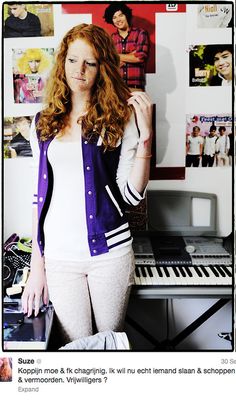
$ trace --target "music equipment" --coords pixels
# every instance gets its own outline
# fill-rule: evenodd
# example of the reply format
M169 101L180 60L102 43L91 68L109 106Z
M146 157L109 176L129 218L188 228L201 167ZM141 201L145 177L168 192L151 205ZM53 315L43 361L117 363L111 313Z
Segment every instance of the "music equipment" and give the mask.
M144 232L146 233L138 233L134 236L134 240L133 244L135 256L135 283L132 290L132 294L138 297L144 298L177 297L211 297L215 296L219 297L229 296L232 292L232 258L228 251L223 247L223 239L219 238L203 237L190 237L164 236L159 237L153 233Z

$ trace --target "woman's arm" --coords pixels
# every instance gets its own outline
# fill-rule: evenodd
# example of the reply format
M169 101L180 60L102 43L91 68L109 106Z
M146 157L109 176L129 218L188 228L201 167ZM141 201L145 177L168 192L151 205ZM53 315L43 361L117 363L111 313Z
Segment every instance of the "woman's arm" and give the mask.
M30 274L25 287L22 297L22 308L24 312L29 316L32 314L34 305L34 311L35 317L39 312L41 297L42 297L44 304L48 304L49 299L48 296L48 292L46 278L44 263L44 259L41 255L37 241L38 221L37 208L33 208L32 225L32 252L31 261Z
M39 166L39 148L37 136L35 126L35 120L33 120L31 127L30 138L30 142L32 150L33 155L32 164L34 187L33 207L32 218L32 246L31 267L30 274L25 287L22 297L22 306L24 313L26 313L30 316L33 310L33 305L35 310L35 316L38 314L40 305L41 296L43 296L43 301L46 305L48 302L48 293L45 273L44 264L44 259L41 255L37 240L38 224L37 194L38 164Z
M130 120L125 129L122 145L119 164L117 172L117 183L124 200L128 204L136 206L144 197L147 184L149 179L151 154L152 134L152 104L147 94L140 92L134 92L128 102L134 106L135 114L132 115Z
M151 150L152 146L152 138L153 134L152 127L152 104L150 99L145 92L133 92L131 97L128 101L129 104L133 105L135 112L140 135L139 141L134 162L129 178L135 189L140 193L142 193L148 184L150 171Z

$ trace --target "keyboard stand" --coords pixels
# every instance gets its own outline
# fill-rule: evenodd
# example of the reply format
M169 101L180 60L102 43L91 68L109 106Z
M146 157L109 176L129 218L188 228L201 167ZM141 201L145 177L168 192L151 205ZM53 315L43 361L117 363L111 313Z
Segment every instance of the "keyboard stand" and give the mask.
M151 335L140 325L130 317L126 315L126 322L137 331L147 339L150 343L154 345L154 351L171 351L175 350L175 347L198 328L211 317L231 300L231 298L228 299L224 298L220 299L201 315L188 326L178 334L172 339L167 339L160 342Z

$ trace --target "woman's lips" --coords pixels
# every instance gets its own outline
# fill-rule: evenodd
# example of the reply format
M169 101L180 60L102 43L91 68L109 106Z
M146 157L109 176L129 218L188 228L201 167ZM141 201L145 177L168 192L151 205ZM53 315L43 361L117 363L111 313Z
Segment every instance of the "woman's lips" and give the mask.
M86 81L86 79L81 77L71 77L74 79L80 81Z

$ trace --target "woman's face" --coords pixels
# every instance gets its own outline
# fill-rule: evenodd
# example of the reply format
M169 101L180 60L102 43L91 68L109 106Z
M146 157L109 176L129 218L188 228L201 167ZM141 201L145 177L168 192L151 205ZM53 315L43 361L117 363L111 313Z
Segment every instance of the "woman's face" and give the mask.
M85 40L81 39L77 39L69 45L65 62L65 74L68 86L69 86L72 92L77 93L82 92L86 92L90 93L96 81L98 70L98 61L97 61L92 48Z
M37 73L39 68L40 62L40 60L38 59L32 59L28 61L29 66L32 73Z
M217 71L218 72L224 77L230 79L232 79L232 54L230 51L226 50L225 51L216 53L214 57L214 64Z

